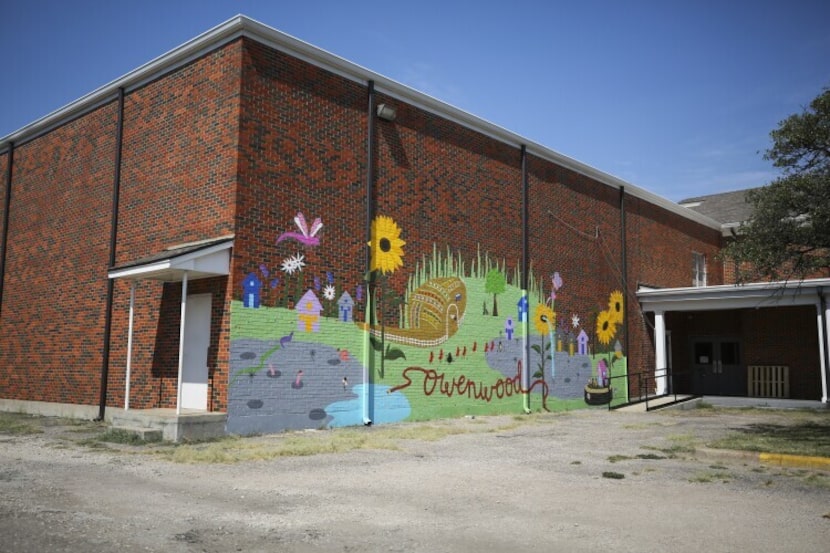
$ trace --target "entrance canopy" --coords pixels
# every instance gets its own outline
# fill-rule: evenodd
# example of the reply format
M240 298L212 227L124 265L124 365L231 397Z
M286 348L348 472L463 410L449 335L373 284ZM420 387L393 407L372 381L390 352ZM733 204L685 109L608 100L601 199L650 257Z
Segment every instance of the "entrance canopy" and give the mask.
M752 283L741 285L725 285L698 287L670 288L654 288L642 286L638 289L637 295L643 310L651 312L720 310L729 309L773 307L817 304L822 297L826 301L830 296L830 279L815 279L790 282Z
M182 283L176 414L181 414L183 406L183 386L188 387L185 407L204 410L207 403L207 385L208 373L206 353L210 332L210 298L205 302L200 300L202 314L196 322L206 323L207 327L195 337L186 324L188 310L187 281L220 276L230 275L230 256L234 236L230 235L202 241L173 246L157 254L112 268L108 272L108 279L126 279L131 281L124 409L129 410L135 292L137 280L151 280ZM186 349L197 352L189 355L188 367L184 366Z
M830 363L827 358L829 349L828 338L830 331L830 278L787 282L752 283L741 285L727 285L675 288L657 288L642 286L638 289L637 296L643 311L654 313L655 349L656 372L664 371L668 364L665 338L666 334L665 313L672 312L710 311L742 309L777 308L814 305L816 309L816 327L818 335L818 351L814 353L820 361L822 389L822 401L828 404L828 372Z
M108 273L109 279L154 280L166 282L182 282L187 272L189 280L228 275L230 264L230 251L233 245L234 235L230 235L207 240L172 246L159 253L111 268Z

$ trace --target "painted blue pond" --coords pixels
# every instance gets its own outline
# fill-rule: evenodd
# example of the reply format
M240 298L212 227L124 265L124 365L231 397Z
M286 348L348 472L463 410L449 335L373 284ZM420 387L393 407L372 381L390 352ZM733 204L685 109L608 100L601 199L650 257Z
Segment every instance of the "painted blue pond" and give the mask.
M383 424L399 422L409 417L411 410L408 400L401 392L388 393L390 387L381 385L369 385L362 384L353 386L351 391L359 397L353 399L336 402L328 405L325 409L326 413L332 418L328 426L333 427L363 425L363 410L364 394L369 392L370 417L374 424Z

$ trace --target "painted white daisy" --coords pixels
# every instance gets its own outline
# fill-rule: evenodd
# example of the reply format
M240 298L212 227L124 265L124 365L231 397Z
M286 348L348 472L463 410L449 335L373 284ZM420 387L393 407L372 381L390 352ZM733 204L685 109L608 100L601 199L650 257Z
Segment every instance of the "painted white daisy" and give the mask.
M573 314L571 320L573 328L575 328L579 327L580 323L580 319L578 315L577 314Z
M323 295L326 300L334 300L335 296L335 288L333 285L329 284L324 287L323 291Z
M298 252L295 256L290 256L282 261L281 266L282 271L289 275L293 275L297 271L302 271L302 269L305 265L304 260L304 256Z

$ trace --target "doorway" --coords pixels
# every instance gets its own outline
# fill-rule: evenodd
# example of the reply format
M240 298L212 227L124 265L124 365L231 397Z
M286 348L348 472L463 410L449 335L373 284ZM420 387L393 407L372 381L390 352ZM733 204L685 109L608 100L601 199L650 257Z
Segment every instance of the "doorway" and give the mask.
M691 342L692 393L699 395L743 396L746 391L746 376L742 366L740 341L736 338L718 337L692 337Z
M185 310L185 318L184 341L182 371L182 389L181 408L207 411L208 383L209 370L208 365L208 349L210 345L210 334L212 303L212 298L211 294L188 295Z

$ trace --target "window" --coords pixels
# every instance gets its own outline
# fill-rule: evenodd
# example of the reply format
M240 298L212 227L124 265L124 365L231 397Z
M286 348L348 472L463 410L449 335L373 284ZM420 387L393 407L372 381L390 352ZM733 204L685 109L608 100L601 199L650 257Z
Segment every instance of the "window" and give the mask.
M705 254L693 252L692 271L692 285L695 287L707 286L706 259Z

